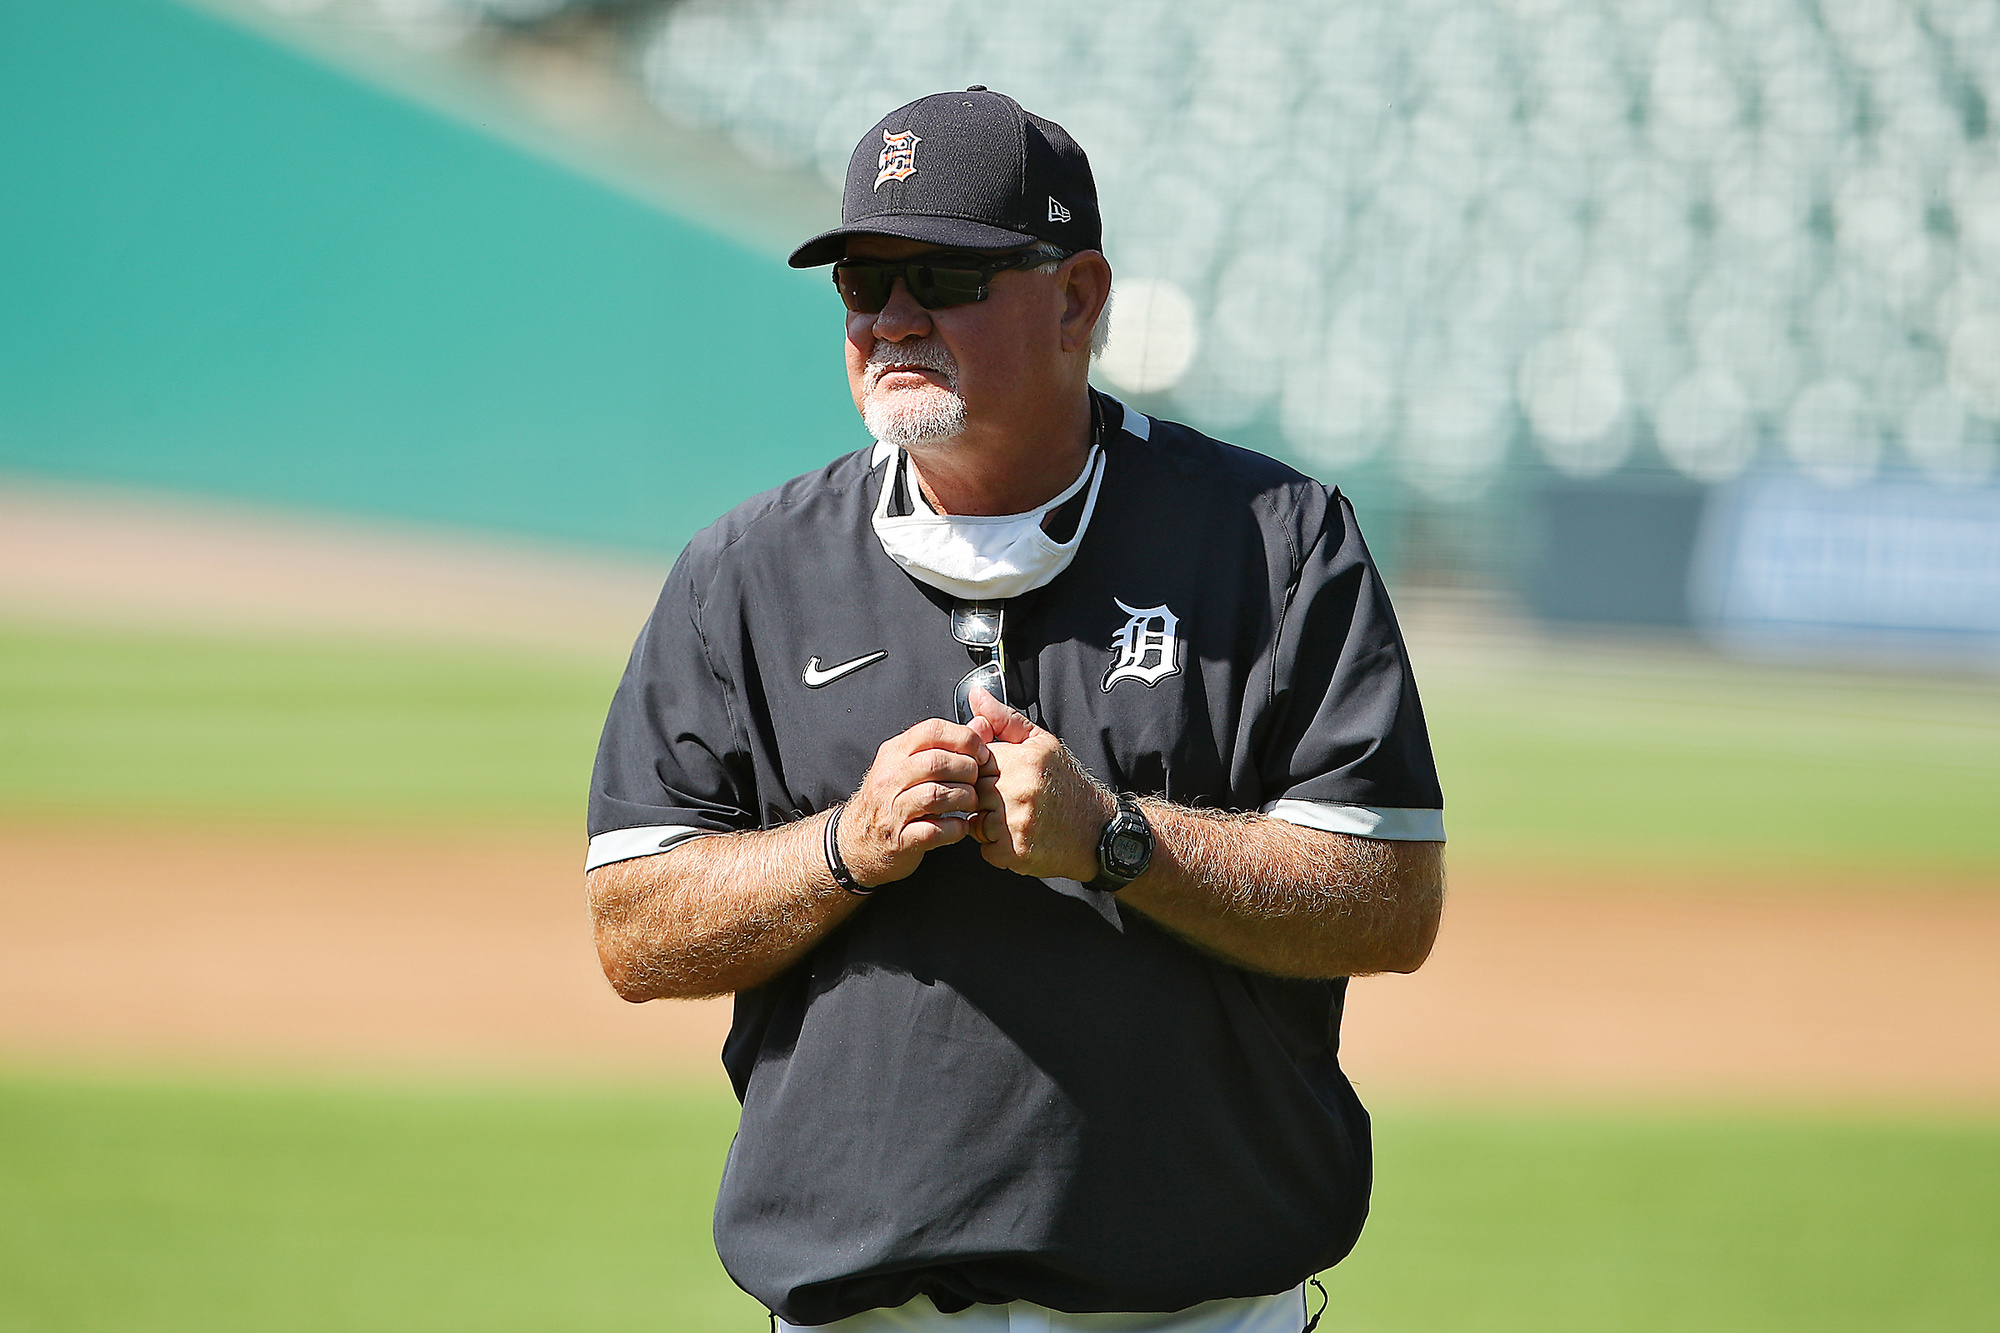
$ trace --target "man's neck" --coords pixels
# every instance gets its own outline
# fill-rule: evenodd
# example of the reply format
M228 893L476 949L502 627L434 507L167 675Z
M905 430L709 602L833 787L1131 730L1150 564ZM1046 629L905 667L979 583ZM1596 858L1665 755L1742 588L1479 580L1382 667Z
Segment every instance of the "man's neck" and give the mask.
M983 516L1025 513L1051 501L1074 481L1087 462L1092 441L1092 416L1088 392L1078 394L1059 422L1042 422L1043 428L1031 431L970 423L959 436L910 451L916 481L931 507L940 514Z

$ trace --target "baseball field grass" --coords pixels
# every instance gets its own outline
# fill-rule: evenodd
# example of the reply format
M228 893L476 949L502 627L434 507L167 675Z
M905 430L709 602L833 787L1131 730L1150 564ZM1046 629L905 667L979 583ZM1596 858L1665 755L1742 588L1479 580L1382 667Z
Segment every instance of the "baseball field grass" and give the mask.
M30 1076L0 1076L0 1327L46 1333L267 1330L659 1330L748 1333L765 1322L721 1271L708 1240L709 1206L734 1117L726 1088L354 1086ZM1865 1333L1992 1328L2000 1313L1991 1267L2000 1239L2000 1124L1399 1107L1379 1117L1380 1179L1372 1222L1356 1255L1327 1275L1335 1329L1561 1333L1802 1330Z
M278 1074L128 1073L0 1058L0 1332L91 1330L762 1329L762 1314L720 1272L708 1235L708 1213L733 1121L733 1102L714 1076L651 1086L598 1079L419 1083L346 1072L313 1083ZM1396 1331L1967 1330L2000 1326L2000 1122L1988 1110L1847 1112L1525 1104L1377 1103L1380 1187L1362 1249L1328 1275L1335 1330ZM2000 684L1754 667L1629 649L1442 659L1423 676L1458 863L1601 863L1664 868L1693 886L1778 868L1803 889L1819 867L1893 894L1936 880L1975 890L2000 887ZM599 656L373 642L97 630L0 624L0 820L79 827L104 819L214 831L309 824L339 829L578 828L592 745L620 662Z
M1991 679L1921 679L1751 667L1675 651L1627 652L1606 656L1568 650L1488 662L1462 656L1424 674L1425 701L1445 783L1454 858L1594 860L1722 869L1889 868L1906 877L1929 869L2000 882L2000 685ZM488 649L124 633L0 626L0 806L15 817L100 813L228 823L299 820L401 824L534 822L577 829L595 737L621 662Z
M311 640L247 639L0 627L0 806L18 817L77 815L115 810L128 817L227 823L304 820L369 825L579 823L592 750L620 664L509 652Z

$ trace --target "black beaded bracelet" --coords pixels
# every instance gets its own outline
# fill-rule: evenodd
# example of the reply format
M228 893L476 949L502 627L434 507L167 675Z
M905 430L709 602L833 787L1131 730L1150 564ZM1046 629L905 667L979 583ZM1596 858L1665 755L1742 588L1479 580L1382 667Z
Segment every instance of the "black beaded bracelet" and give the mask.
M837 833L840 816L845 807L843 803L834 807L824 827L824 849L827 866L836 884L847 892L859 896L866 896L873 891L859 885L841 857L837 842Z

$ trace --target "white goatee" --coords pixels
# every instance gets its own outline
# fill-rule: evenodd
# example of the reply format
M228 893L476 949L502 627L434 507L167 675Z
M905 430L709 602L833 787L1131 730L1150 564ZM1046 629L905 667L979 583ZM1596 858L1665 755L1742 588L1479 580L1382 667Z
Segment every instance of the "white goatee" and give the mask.
M877 441L907 450L952 439L963 432L966 422L966 405L957 392L957 364L950 350L934 334L925 338L896 343L878 342L873 349L863 374L863 419L869 431ZM922 389L880 390L878 381L889 369L919 367L937 372L945 378L945 386L928 385Z

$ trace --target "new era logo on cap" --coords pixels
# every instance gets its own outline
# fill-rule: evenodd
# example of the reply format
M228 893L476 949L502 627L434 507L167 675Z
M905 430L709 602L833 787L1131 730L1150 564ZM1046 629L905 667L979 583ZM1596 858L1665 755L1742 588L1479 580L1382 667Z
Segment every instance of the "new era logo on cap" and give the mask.
M862 235L894 237L951 249L1002 251L1044 240L1068 251L1101 249L1101 228L1095 187L1085 154L1061 126L1025 111L1012 99L979 85L960 92L934 94L902 106L880 120L856 147L850 161L839 226L810 239L790 256L793 267L810 267L837 261L845 252L848 237Z

